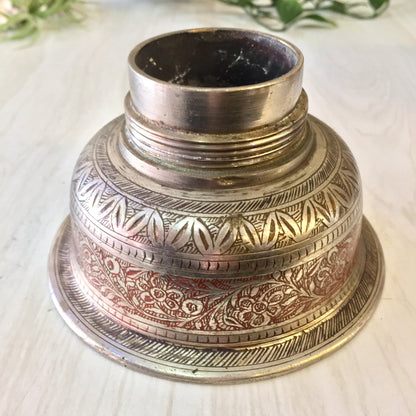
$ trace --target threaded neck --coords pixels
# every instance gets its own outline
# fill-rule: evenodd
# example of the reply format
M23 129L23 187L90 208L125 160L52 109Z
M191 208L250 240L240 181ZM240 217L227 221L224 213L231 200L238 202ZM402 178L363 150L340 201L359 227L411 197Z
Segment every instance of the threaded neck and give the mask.
M199 29L194 31L177 32L152 39L137 46L129 56L130 91L125 100L125 128L120 141L120 148L124 158L139 171L171 186L191 188L203 186L216 187L238 187L269 180L284 175L304 161L312 145L306 121L307 111L307 97L301 88L303 64L303 56L297 48L273 36L250 31L214 29Z
M135 109L129 95L125 99L125 127L120 139L120 147L123 157L134 167L146 176L157 177L161 182L180 187L191 185L196 186L247 186L260 181L266 182L285 175L301 164L307 157L313 144L307 121L307 95L302 93L292 112L277 123L247 132L238 134L225 134L219 135L183 132L150 121L142 117Z

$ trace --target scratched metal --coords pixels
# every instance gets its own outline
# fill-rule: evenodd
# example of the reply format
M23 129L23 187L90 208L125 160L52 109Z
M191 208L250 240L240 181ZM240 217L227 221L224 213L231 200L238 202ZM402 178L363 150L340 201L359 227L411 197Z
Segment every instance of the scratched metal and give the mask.
M345 142L325 123L308 114L308 98L302 88L303 56L296 47L274 36L241 30L200 29L173 33L150 39L135 47L129 56L130 90L125 99L125 114L108 123L87 143L76 164L71 185L70 215L51 255L51 276L55 300L67 322L82 338L103 353L130 366L185 379L216 382L261 377L289 371L314 360L343 343L364 324L377 300L384 276L381 249L363 216L361 179L355 159Z
M79 288L70 266L70 250L71 230L69 219L66 219L57 234L50 257L51 294L58 311L69 326L82 340L103 354L127 367L152 373L158 376L205 383L225 383L272 376L289 372L313 362L338 348L350 339L367 322L381 294L384 278L384 263L381 248L374 231L364 218L362 237L362 247L365 257L365 268L357 288L348 301L334 314L313 327L273 344L262 347L245 349L208 349L188 348L151 339L121 326L100 312Z

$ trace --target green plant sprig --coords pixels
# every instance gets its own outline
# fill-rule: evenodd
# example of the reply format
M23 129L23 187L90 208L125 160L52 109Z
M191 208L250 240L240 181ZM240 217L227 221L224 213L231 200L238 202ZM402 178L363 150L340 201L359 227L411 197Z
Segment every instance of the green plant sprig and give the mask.
M21 39L29 37L34 37L39 34L46 21L50 22L57 21L61 26L67 22L80 22L83 18L82 12L76 6L84 1L80 0L13 0L12 2L5 0L0 0L0 6L5 5L9 6L6 11L0 7L0 39Z
M389 4L389 0L364 0L357 2L337 0L232 0L218 0L221 2L230 5L240 7L257 22L264 27L273 31L283 31L300 22L311 21L320 25L332 26L336 26L336 22L331 17L337 13L359 19L371 19L376 17L386 10Z
M341 14L360 19L369 19L377 17L388 7L389 0L363 0L356 2L351 2L347 0L218 0L229 5L240 7L262 26L273 31L283 31L300 22L311 21L320 25L336 26L335 22L331 17L335 14ZM84 17L81 11L77 6L85 1L82 0L0 0L0 40L7 39L21 39L38 35L45 22L57 21L61 26L66 22L79 22Z

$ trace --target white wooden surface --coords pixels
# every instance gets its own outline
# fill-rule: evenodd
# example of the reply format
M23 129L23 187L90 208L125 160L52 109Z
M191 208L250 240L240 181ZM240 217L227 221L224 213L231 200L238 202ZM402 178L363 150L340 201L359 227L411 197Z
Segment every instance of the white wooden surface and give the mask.
M221 26L259 29L244 13L210 0L113 0L89 5L89 17L83 25L45 34L31 47L16 43L0 43L0 414L9 416L26 415L405 415L416 414L416 30L416 3L412 0L395 0L386 14L376 20L364 22L343 18L336 30L311 28L295 29L283 35L301 49L306 57L304 87L309 95L311 112L335 128L348 142L358 161L362 176L365 199L365 213L377 231L385 251L387 277L382 299L374 316L361 333L341 350L312 366L282 377L254 383L225 386L204 386L168 381L133 372L105 358L82 343L66 326L53 307L48 291L47 256L55 232L68 212L68 191L72 169L78 154L89 139L101 126L122 112L123 99L128 87L126 57L133 46L146 38L166 31L203 26Z

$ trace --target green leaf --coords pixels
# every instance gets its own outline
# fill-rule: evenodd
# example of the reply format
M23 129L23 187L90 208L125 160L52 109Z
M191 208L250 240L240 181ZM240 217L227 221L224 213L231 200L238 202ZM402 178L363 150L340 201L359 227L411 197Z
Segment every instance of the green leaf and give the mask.
M44 10L39 8L39 9L35 14L40 17L45 18L53 14L58 14L56 13L64 12L68 7L69 3L64 0L52 0L48 5L44 5L46 6Z
M9 16L2 13L2 15L6 17L7 21L4 23L0 25L0 30L4 31L11 30L12 30L25 24L25 22L32 20L33 18L31 15L25 12L20 12Z
M324 2L323 6L318 6L317 10L328 10L332 11L336 13L352 16L354 15L350 12L350 10L354 8L354 7L367 6L367 4L362 2L353 2L355 3L348 2L344 2L335 0L331 0L333 1Z
M388 0L369 0L370 5L372 6L374 10L376 10L380 9L383 5L388 3Z
M0 12L1 15L7 18L6 22L0 25L0 41L6 39L21 39L31 37L33 41L39 34L45 20L50 20L50 28L53 22L57 22L62 26L69 21L80 22L84 17L82 11L75 6L85 2L82 0L11 0L14 5L21 4L18 12L9 16ZM247 2L252 0L243 0ZM52 15L55 19L51 19Z
M12 16L8 16L8 20L4 24L0 25L0 34L3 39L21 39L29 36L35 33L38 29L36 21L33 16L25 12L20 12Z
M254 6L252 2L252 0L219 0L223 3L230 5L242 7Z
M346 14L348 10L346 4L339 1L334 0L330 6L328 6L328 9L341 14Z
M28 20L18 29L8 38L11 40L18 40L23 39L35 34L38 29L35 22L34 21L30 21Z
M289 23L295 20L303 11L303 7L298 0L277 0L276 4L276 8L281 19L284 24Z
M317 14L314 13L303 16L302 15L302 20L304 19L308 19L333 26L337 26L335 21L328 19L318 14Z

